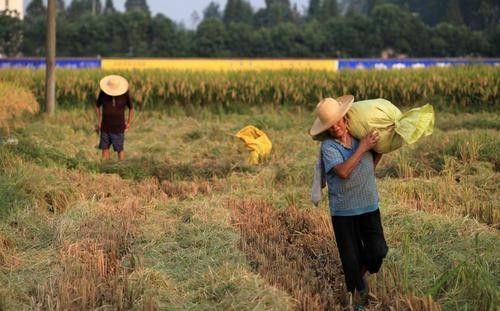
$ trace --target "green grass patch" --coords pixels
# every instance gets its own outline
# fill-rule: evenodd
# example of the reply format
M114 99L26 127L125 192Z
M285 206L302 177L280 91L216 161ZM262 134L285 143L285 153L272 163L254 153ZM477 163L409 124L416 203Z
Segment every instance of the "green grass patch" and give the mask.
M457 221L456 217L446 217L397 208L390 208L383 214L384 225L391 250L386 263L387 268L394 270L401 285L408 290L421 295L431 294L437 301L442 303L444 310L492 310L500 303L498 290L500 270L498 266L496 250L500 248L500 241L497 233L493 230L482 227L472 220Z

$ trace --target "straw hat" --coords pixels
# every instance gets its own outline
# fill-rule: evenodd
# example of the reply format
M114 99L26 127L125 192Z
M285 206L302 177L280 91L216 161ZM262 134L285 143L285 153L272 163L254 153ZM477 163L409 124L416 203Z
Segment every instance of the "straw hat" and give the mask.
M128 84L127 80L123 77L118 75L109 75L107 76L106 76L100 80L100 87L103 92L111 96L119 96L127 92L128 88Z
M345 95L335 99L331 98L326 98L319 102L316 107L316 113L317 117L312 126L309 132L310 136L315 136L325 131L340 120L347 112L351 106L355 98L351 95Z

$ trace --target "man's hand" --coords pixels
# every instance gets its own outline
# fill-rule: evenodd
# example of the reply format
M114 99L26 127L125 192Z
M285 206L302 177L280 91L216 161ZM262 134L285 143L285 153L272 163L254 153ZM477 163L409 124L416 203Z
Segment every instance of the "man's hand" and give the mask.
M99 134L100 132L101 126L99 123L95 125L95 132Z
M359 148L361 148L363 152L365 152L373 148L379 140L380 139L378 131L374 130L361 139L360 143Z
M347 179L358 164L362 157L364 153L371 149L375 146L379 139L379 133L376 131L372 131L362 138L358 147L354 153L345 161L342 163L337 165L333 169L338 176L343 179Z
M128 131L130 127L130 123L127 122L125 125L125 130L123 131L127 132Z

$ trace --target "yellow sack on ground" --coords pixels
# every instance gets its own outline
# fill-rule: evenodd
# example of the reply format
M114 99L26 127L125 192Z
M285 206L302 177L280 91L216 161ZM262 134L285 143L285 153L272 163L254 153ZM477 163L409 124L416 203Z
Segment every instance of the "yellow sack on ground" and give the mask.
M243 128L234 135L242 140L245 144L247 149L250 150L250 154L247 160L249 164L257 164L266 156L270 154L272 148L272 144L269 138L264 132L253 126L250 125Z
M387 100L381 98L377 99L360 101L354 103L347 113L348 125L348 129L353 136L360 139L373 130L377 130L380 136L380 140L373 149L379 153L387 153L395 150L401 147L405 144L412 144L422 137L432 134L434 125L434 111L431 105L427 104L419 108L414 108L403 114L397 107Z

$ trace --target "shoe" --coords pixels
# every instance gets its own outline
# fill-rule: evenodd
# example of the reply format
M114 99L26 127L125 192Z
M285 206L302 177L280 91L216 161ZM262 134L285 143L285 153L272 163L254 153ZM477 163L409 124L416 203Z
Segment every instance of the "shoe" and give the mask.
M358 296L359 298L357 302L354 306L354 310L359 311L363 311L368 303L369 297L369 293L368 289L364 289L358 293Z
M357 311L363 311L365 310L365 306L360 304L356 304L354 307L354 310Z

